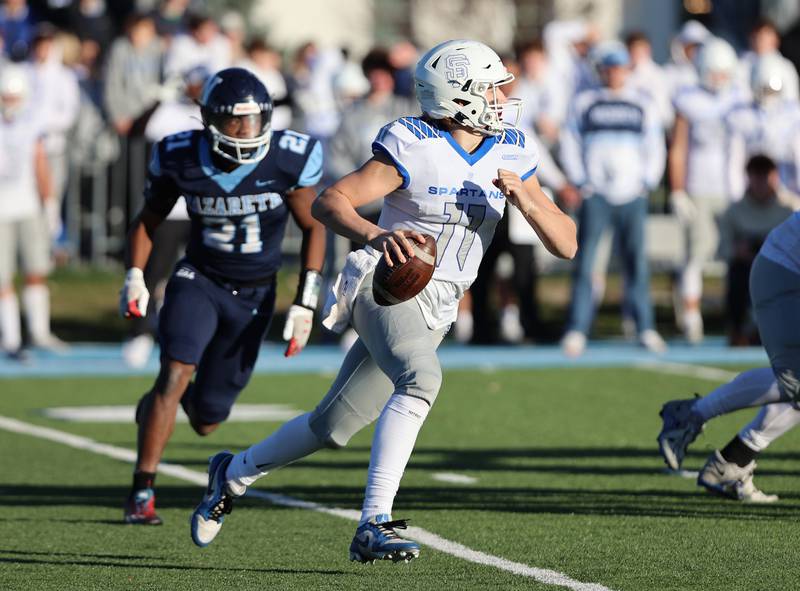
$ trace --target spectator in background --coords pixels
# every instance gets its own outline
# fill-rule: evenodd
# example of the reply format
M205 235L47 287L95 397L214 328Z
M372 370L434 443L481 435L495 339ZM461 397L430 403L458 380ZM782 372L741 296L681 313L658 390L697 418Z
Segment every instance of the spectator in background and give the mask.
M108 14L106 0L79 0L70 7L68 26L70 31L74 33L82 42L91 41L95 43L100 51L105 50L110 47L115 34L113 21Z
M599 40L599 30L595 24L581 20L551 21L544 29L543 36L545 48L553 69L561 77L559 85L565 92L565 99L568 103L575 94L589 88L596 86L597 80L595 69L591 62L590 57L593 48Z
M265 86L273 101L273 111L271 123L273 130L283 130L290 126L292 118L292 111L288 92L287 83L281 71L282 59L278 52L261 39L254 39L247 46L246 57L238 62L237 66L250 70L258 77Z
M24 277L22 296L30 342L32 346L61 351L66 346L50 332L50 300L46 280L50 265L50 255L47 222L43 211L50 207L53 197L43 135L45 119L31 98L29 74L23 66L8 64L0 73L0 337L4 352L14 358L23 359L19 305L14 286L17 258L21 260Z
M5 53L12 61L21 61L27 57L36 24L28 6L27 0L5 0L4 4L0 9L0 32L5 42Z
M143 14L134 14L127 22L125 37L118 38L112 45L106 68L105 93L105 103L111 122L118 134L125 136L129 134L135 122L149 112L156 104L160 88L162 51L153 21L150 17Z
M786 69L783 58L771 53L759 58L753 63L750 75L752 101L740 104L729 113L726 118L730 141L726 152L730 174L731 195L737 198L742 195L745 189L744 174L745 165L749 157L759 154L767 155L776 163L782 187L800 197L800 100L791 97L787 84Z
M664 129L671 129L674 116L668 79L663 68L654 62L652 56L652 47L649 39L645 33L640 31L635 31L628 34L625 41L631 60L632 68L630 78L630 84L639 89L650 94L654 100L660 112Z
M152 14L152 16L158 35L166 40L168 45L177 35L186 32L188 17L188 11L191 0L162 0L157 8Z
M697 84L698 80L697 71L695 67L695 56L700 46L712 36L706 27L699 22L694 20L686 21L680 31L673 39L670 46L671 61L665 65L664 70L667 77L670 94L673 98L680 88Z
M746 98L734 83L738 59L728 42L715 38L706 42L696 56L699 83L682 87L675 97L674 104L676 115L669 155L670 204L680 224L686 240L686 256L680 270L675 297L676 322L690 343L701 342L704 334L701 304L703 285L703 267L714 255L717 249L718 237L717 220L728 204L732 194L732 188L729 183L727 157L728 131L725 120L730 110Z
M31 75L31 91L37 102L37 116L41 118L44 144L51 176L51 200L48 208L49 226L53 232L52 239L57 240L61 232L61 208L67 184L69 163L68 158L68 135L75 124L80 106L80 92L77 78L74 72L62 63L63 48L56 45L55 29L45 23L38 27L31 44L31 54L29 63Z
M339 178L359 168L372 157L372 144L379 131L387 121L393 121L401 117L414 114L417 109L416 103L402 96L395 95L394 68L389 59L389 53L383 48L374 48L362 59L361 68L368 82L368 91L366 96L354 102L343 111L339 129L331 140L327 163L329 176ZM378 200L357 211L372 222L376 224L382 207L382 200Z
M414 71L419 55L417 47L410 40L401 40L392 45L389 50L389 60L394 70L395 93L408 99L415 100L415 90Z
M730 205L723 215L720 227L720 255L728 264L726 303L730 345L736 346L757 344L757 329L749 317L750 307L749 276L753 262L769 232L792 214L794 208L791 204L793 198L780 194L780 180L775 162L766 156L756 154L747 163L747 188L742 199Z
M649 272L645 244L645 227L648 194L660 181L664 169L665 151L661 121L656 107L650 97L627 85L630 63L627 49L619 41L600 45L594 54L602 87L581 92L573 100L561 142L561 159L567 176L574 185L581 188L584 198L579 212L578 237L579 247L575 263L571 308L567 331L562 340L563 352L569 356L577 356L583 353L593 317L592 271L598 241L609 226L613 227L618 236L626 277L626 298L634 310L640 345L654 352L665 351L665 343L656 331L649 291Z
M180 197L161 225L156 230L152 238L153 242L152 251L144 271L145 286L152 295L145 317L132 318L128 340L122 345L122 356L128 366L136 368L143 367L148 361L154 345L155 322L164 299L166 283L189 238L190 222L184 198ZM158 142L166 136L191 130L203 128L199 104L203 86L210 74L204 66L198 66L185 73L182 79L182 93L174 100L161 102L150 117L145 128L145 139L150 143Z
M783 71L781 77L785 86L784 97L791 99L800 99L800 82L797 71L793 63L784 57L779 51L780 37L774 23L767 19L760 19L752 28L749 36L750 50L744 53L741 58L739 71L740 81L743 86L749 86L752 78L753 69L760 58L772 55L776 63L780 63L780 67Z
M474 327L472 341L479 344L496 342L499 328L499 337L506 342L518 342L525 338L532 340L542 337L538 308L535 250L542 242L516 207L506 207L506 211L497 226L492 240L481 262L476 280L470 288L471 300L471 310L460 308L455 328L456 340L466 340L464 324ZM531 127L523 123L517 126L525 135L525 141L537 144L540 158L536 176L549 195L555 192L562 207L571 211L578 206L580 197L577 191L567 180ZM507 97L518 98L524 90L524 79L521 74L521 65L513 56L502 56L502 60L508 72L515 76L515 80L502 87ZM510 287L497 280L496 270L499 257L508 252L513 262L513 271L510 277ZM499 315L490 307L490 292L495 285L499 287ZM523 113L529 106L523 101Z
M362 70L361 64L351 59L349 50L342 48L342 55L344 60L338 71L334 76L332 81L334 94L338 110L342 112L349 108L352 104L365 96L370 91L370 85Z
M230 57L231 63L236 63L246 58L247 54L245 44L247 37L247 25L241 13L233 10L231 10L224 13L219 20L221 33L227 38L230 46Z
M230 66L232 62L231 45L229 39L220 33L216 23L210 16L197 14L189 16L187 33L178 35L173 39L165 57L165 75L167 79L174 78L180 78L181 74L196 66L203 66L209 71L214 73Z
M524 101L525 109L521 123L529 129L534 129L549 148L557 144L560 127L566 115L567 96L560 75L553 69L541 40L538 39L524 44L517 49L517 59L521 69L517 95Z
M343 54L338 48L319 48L313 41L304 44L296 51L290 75L290 89L296 109L295 115L298 119L298 127L306 133L322 141L327 151L327 141L337 131L340 121L340 116L337 106L333 88L334 79L343 65Z

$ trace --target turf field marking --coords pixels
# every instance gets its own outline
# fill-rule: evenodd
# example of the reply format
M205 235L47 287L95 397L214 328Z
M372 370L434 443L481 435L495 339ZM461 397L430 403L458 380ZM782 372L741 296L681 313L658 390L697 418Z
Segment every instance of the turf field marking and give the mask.
M135 414L135 405L102 405L100 406L82 406L46 408L41 412L45 416L52 419L74 422L107 423L133 423ZM284 404L247 404L243 403L234 406L230 415L227 420L231 422L253 422L257 421L278 422L285 422L299 415L301 411ZM187 423L188 419L183 410L179 408L177 421Z
M736 377L739 373L713 367L683 363L660 361L646 361L634 365L638 368L673 375L677 375L691 377L695 377L710 381L726 382L730 381Z
M445 539L433 533L418 527L409 527L407 531L413 539L436 550L473 563L489 566L514 574L530 578L544 584L560 586L576 591L612 591L599 583L587 583L575 580L563 573L553 570L534 567L468 548L460 543ZM132 450L98 442L89 438L46 427L35 425L0 415L0 429L19 434L29 435L71 447L131 463L136 461L136 452ZM342 518L357 522L360 518L359 511L324 506L317 503L256 489L249 489L247 496L266 500L276 505L309 510ZM205 487L207 483L207 474L175 464L161 463L158 467L158 472Z
M432 475L432 479L442 482L458 484L473 484L477 482L477 478L461 474L449 472L437 472Z

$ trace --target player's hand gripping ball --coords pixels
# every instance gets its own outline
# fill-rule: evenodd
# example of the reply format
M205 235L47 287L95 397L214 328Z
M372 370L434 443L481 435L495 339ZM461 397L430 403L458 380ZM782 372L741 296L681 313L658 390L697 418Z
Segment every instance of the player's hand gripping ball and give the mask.
M405 261L401 263L393 251L388 251L394 264L390 267L383 255L375 268L373 279L373 296L377 304L385 306L394 305L411 299L424 289L432 277L435 268L436 258L436 242L432 236L421 234L425 241L421 244L411 237L407 238L415 252L413 257L405 256Z

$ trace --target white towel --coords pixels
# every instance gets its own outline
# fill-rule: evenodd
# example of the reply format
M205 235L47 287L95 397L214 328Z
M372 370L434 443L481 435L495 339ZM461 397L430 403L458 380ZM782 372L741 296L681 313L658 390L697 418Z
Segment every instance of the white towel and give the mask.
M328 291L322 314L322 323L327 329L340 334L349 325L355 298L364 279L369 273L373 271L380 257L378 252L370 248L357 250L347 255L345 265Z

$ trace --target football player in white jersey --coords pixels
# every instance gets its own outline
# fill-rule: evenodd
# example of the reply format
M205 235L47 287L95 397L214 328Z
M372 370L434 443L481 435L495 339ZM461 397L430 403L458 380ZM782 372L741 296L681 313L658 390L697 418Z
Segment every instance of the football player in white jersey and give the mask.
M415 70L416 92L423 116L401 118L384 126L374 142L372 159L324 191L314 204L313 214L337 233L367 246L351 254L328 298L323 324L338 332L350 323L359 334L329 392L314 410L291 420L266 439L237 455L222 451L210 460L208 490L192 517L192 538L200 547L209 544L217 534L233 500L260 477L325 447L343 447L356 432L377 419L361 519L350 548L350 558L359 562L411 560L419 555L419 544L400 537L396 530L405 528L405 520L392 520L392 504L418 433L439 391L442 377L436 349L456 315L458 302L473 280L507 200L520 210L553 254L572 259L577 248L575 224L546 197L534 175L539 161L535 148L520 131L501 119L520 101L506 100L501 87L513 79L492 49L476 41L457 40L437 45L422 57ZM433 279L417 297L393 306L379 306L372 297L372 272L380 257L403 261L414 253L412 241L423 242L422 233L438 237L436 266ZM385 196L384 208L377 226L356 214L355 208Z
M771 367L751 369L740 374L733 380L701 398L669 401L663 406L661 412L663 423L658 439L660 452L668 466L673 469L679 469L689 446L710 419L745 408L762 406L760 413L721 450L713 452L698 475L698 484L717 494L745 502L768 503L778 501L778 496L763 493L753 483L756 458L770 443L800 423L800 301L797 296L800 291L800 213L795 213L770 233L753 264L750 277L750 290L754 313L762 341L770 360Z
M745 163L750 157L760 154L766 155L776 162L781 182L785 189L800 196L800 101L789 92L791 79L787 79L784 59L771 53L752 61L750 84L753 100L739 105L730 112L726 119L729 132L728 158L731 190L734 195L742 196L745 184L744 177Z
M57 201L53 195L50 170L47 160L41 114L32 105L29 72L20 65L4 63L0 77L0 334L0 350L15 358L23 358L19 304L14 287L17 258L21 261L25 278L22 296L30 342L33 346L53 350L63 350L67 346L50 332L50 298L46 280L50 267L50 241L48 221L58 217L48 212L57 213Z
M715 254L718 241L717 219L728 205L731 193L728 181L726 115L736 105L746 99L734 82L737 60L734 50L726 41L714 38L706 42L695 56L700 80L698 84L685 87L678 91L674 100L676 116L669 153L668 170L671 189L670 202L686 236L687 252L680 274L676 306L677 322L690 342L695 343L703 340L703 324L700 306L702 291L702 272L704 264Z

